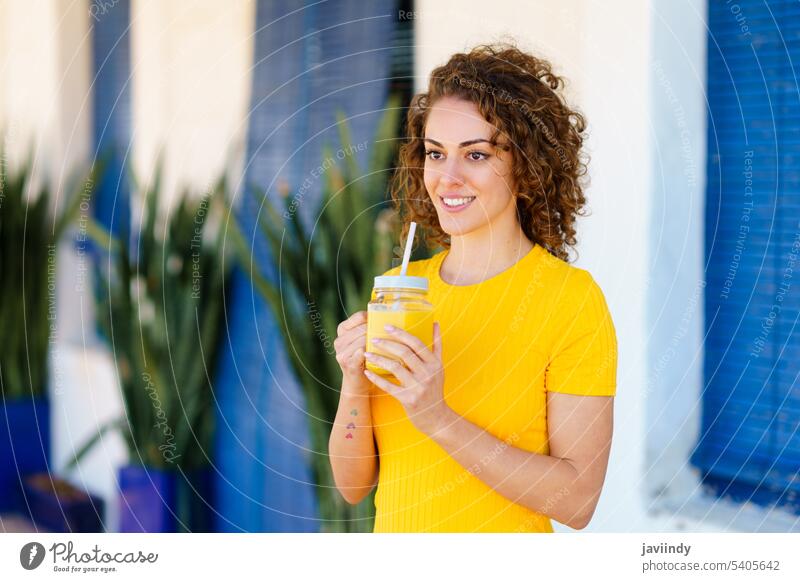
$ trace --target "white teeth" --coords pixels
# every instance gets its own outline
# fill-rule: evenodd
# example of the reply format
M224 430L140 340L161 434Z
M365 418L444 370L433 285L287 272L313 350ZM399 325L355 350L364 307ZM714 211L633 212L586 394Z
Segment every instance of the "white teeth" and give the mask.
M460 198L456 199L452 198L442 198L444 204L449 206L454 207L460 206L472 201L475 197L470 197L468 198Z

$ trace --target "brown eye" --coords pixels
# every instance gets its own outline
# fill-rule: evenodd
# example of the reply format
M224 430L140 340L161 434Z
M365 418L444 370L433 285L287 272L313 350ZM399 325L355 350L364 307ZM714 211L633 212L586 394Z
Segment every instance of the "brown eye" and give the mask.
M442 153L434 150L427 150L426 149L425 154L427 158L437 162L441 158L431 158L430 154L440 154Z

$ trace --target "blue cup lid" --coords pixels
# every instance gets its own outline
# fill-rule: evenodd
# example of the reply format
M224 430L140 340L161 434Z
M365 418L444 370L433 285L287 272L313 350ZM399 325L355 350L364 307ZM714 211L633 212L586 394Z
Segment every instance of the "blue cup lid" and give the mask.
M418 290L428 292L428 280L426 277L397 275L393 276L383 276L376 276L374 280L374 286L376 289L381 288L398 288Z

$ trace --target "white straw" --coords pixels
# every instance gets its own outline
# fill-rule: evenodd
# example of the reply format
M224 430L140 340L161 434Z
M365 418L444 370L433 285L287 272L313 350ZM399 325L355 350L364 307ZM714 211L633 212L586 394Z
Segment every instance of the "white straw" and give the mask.
M416 228L416 223L412 221L410 227L406 242L402 264L401 271L401 275L404 276L406 275L407 268L410 256Z

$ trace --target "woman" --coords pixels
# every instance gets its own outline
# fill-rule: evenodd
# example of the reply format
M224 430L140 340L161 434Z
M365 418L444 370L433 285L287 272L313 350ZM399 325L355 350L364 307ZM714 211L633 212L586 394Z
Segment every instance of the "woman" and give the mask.
M359 503L377 483L375 531L552 532L551 518L578 530L587 526L594 512L604 481L610 449L617 360L615 330L602 292L588 272L567 263L567 249L576 243L574 223L585 202L582 183L586 168L581 152L586 122L556 92L564 84L547 62L508 45L488 45L455 56L431 73L427 92L414 96L407 118L408 142L401 148L399 166L392 185L393 199L407 224L413 220L422 226L427 242L446 249L430 259L410 263L407 274L428 277L435 318L433 350L400 329L380 345L398 360L371 354L366 343L366 312L358 312L340 324L335 346L343 377L340 405L330 439L330 456L337 487L348 502ZM365 369L365 358L394 373L399 386Z

